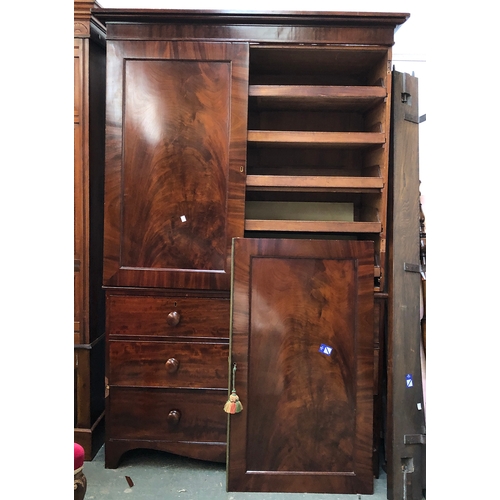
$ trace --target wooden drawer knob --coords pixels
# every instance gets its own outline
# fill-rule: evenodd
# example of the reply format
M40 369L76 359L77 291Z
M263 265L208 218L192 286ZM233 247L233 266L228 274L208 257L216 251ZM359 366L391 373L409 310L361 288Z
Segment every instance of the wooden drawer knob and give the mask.
M171 426L176 426L180 423L181 413L177 410L171 410L168 414L167 419L167 423Z
M179 362L178 360L174 358L171 358L166 361L165 366L168 373L174 373L178 370L179 366Z
M174 312L170 312L167 317L167 324L171 326L176 326L180 321L180 314L176 311L172 311Z

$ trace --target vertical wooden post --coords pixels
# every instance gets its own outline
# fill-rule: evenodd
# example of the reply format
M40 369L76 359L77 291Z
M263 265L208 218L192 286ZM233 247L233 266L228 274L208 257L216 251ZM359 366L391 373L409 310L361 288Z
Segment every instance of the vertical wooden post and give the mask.
M74 441L84 447L86 460L91 460L103 444L104 438L104 294L102 288L102 246L104 159L105 77L105 29L92 15L91 9L100 7L92 0L74 0L74 196L74 360Z
M418 140L418 78L394 71L393 75L392 134L390 212L389 265L389 283L387 363L387 425L386 442L387 452L388 500L422 500L423 483L423 459L425 451L425 427L420 356L420 234Z

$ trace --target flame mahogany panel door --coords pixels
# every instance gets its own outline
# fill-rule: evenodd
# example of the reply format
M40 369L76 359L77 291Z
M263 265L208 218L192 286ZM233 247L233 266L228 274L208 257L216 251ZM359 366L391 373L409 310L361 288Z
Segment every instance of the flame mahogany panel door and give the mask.
M373 242L269 239L235 239L231 344L231 369L236 363L235 388L244 410L229 417L228 468L227 491L341 493L373 494L372 444L373 398L373 258Z
M248 83L248 43L234 43L144 41L121 41L108 43L107 143L104 265L104 283L109 286L125 286L225 290L230 289L231 237L243 235L246 146L246 126Z

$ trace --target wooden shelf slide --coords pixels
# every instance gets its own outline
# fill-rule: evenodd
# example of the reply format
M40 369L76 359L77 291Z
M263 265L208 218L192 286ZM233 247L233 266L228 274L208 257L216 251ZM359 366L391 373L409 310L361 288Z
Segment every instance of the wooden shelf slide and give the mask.
M384 187L384 180L380 177L320 176L296 176L274 175L247 175L246 180L246 191L310 191L323 192L344 190L359 191L378 191Z
M385 143L385 134L376 132L316 132L294 131L249 130L247 137L249 143L272 145L278 145L282 144L290 146L295 145L305 147L309 146L314 147L326 146L331 147L367 147L381 145Z
M379 233L381 230L381 222L363 222L341 221L321 221L287 220L267 220L245 219L245 231L276 231L321 232L344 233Z
M369 108L375 104L383 101L387 95L386 89L381 86L333 86L311 85L249 85L249 97L257 103L258 107L269 108L280 108L281 106L314 109L318 106L323 109L332 107L338 109L353 109L364 110Z

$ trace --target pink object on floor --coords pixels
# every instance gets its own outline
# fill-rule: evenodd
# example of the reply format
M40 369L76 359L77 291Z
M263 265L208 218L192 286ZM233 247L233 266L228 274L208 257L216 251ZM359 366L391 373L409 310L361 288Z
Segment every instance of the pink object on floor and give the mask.
M74 443L74 470L76 470L82 467L84 463L84 448L80 445L76 443Z

